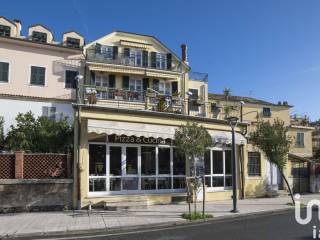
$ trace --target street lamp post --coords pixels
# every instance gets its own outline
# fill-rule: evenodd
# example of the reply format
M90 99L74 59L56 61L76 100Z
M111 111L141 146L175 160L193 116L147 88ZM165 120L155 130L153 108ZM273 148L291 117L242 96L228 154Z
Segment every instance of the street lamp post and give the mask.
M235 128L237 125L239 119L236 117L230 117L227 119L231 127L232 131L232 178L233 196L233 208L230 212L237 213L239 212L237 208L237 166L235 154L236 149L235 140Z

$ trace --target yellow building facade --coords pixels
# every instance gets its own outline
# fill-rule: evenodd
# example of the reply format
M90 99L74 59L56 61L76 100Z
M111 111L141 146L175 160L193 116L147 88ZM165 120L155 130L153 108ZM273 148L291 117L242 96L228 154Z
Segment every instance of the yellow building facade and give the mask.
M74 197L75 205L81 208L91 205L105 205L122 202L135 201L143 201L149 204L164 203L169 203L178 199L186 199L186 178L190 173L190 167L188 161L176 151L174 144L174 134L176 129L190 121L203 125L209 132L215 144L207 152L204 160L206 185L206 196L208 200L230 199L232 194L231 153L231 128L226 120L213 118L208 103L208 86L206 74L189 74L190 69L187 57L187 46L182 45L182 60L155 37L123 32L114 32L85 46L84 52L86 60L85 73L83 80L79 85L79 101L74 106L75 111L76 143L74 171L75 178ZM236 129L236 142L237 146L236 157L238 163L244 156L246 140L242 134L245 124L240 123ZM241 178L239 178L238 190L240 195ZM242 171L240 164L237 171Z
M288 134L292 143L288 157L288 161L284 173L289 181L290 186L296 191L294 192L309 191L308 182L308 162L312 155L312 134L313 128L309 127L307 123L298 122L290 117L290 107L286 102L275 104L261 100L249 97L229 96L225 94L209 94L209 101L214 105L215 111L219 113L220 120L231 114L239 117L243 122L248 124L246 136L249 137L249 134L255 130L258 122L265 121L275 122L273 120L280 119L288 128ZM244 184L243 193L245 197L260 197L265 196L269 191L271 195L275 191L287 189L280 174L276 167L269 163L268 159L261 150L251 144L249 139L246 148L244 159L244 171L243 180ZM304 172L305 176L297 175L297 172Z

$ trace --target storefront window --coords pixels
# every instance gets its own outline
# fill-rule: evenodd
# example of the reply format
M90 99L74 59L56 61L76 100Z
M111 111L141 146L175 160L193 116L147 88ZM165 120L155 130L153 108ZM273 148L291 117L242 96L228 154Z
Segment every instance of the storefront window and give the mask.
M176 189L185 189L186 187L186 182L185 177L173 177L173 188Z
M176 175L185 175L186 171L186 163L185 156L184 156L178 152L176 148L173 148L173 174Z
M122 178L122 190L138 190L139 178L137 177L126 177Z
M154 177L142 177L141 180L141 190L156 190L156 178Z
M121 175L121 171L122 153L122 148L120 147L112 147L114 146L110 147L110 175L119 176Z
M158 158L159 174L170 174L170 148L159 148L158 151Z
M89 175L92 176L105 176L106 174L106 145L90 144L89 149L90 160L89 163Z
M154 191L168 191L177 190L182 191L186 188L185 179L186 166L185 157L179 154L175 148L171 146L167 146L143 145L139 146L131 144L95 144L89 144L89 161L90 165L89 188L89 192L109 192L115 194L121 192Z
M106 191L106 179L94 178L93 179L89 179L89 191L92 192Z
M126 174L128 175L133 174L137 174L138 172L138 148L136 147L127 147L126 150Z
M229 150L221 151L223 150L210 150L206 152L204 160L205 160L205 182L208 188L214 188L223 189L228 188L232 186L231 163L231 151Z
M156 173L156 160L155 147L143 146L141 148L141 171L142 175L155 175Z
M225 151L225 173L228 174L232 174L232 170L231 166L232 156L231 158L232 152L230 150L226 150L228 151Z
M121 191L121 178L110 178L110 191Z
M171 189L171 177L159 177L158 180L158 189Z

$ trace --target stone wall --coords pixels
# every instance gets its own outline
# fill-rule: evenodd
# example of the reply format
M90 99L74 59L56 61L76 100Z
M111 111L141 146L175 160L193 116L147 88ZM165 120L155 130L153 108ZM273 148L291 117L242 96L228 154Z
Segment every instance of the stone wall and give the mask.
M73 179L0 179L0 212L16 211L37 211L60 210L72 207L72 193Z

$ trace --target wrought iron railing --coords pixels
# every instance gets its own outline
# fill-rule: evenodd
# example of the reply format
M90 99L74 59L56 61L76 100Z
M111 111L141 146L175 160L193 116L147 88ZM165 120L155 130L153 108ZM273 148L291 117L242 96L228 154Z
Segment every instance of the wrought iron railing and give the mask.
M108 52L97 51L96 49L87 49L86 53L86 57L87 61L92 62L105 63L109 64L122 65L136 67L155 69L168 71L181 72L181 63L173 59L169 59L163 55L164 56L159 56L151 57L151 53L147 53L145 57L142 54L130 53L129 54Z
M214 103L198 100L200 99L190 99L188 100L184 99L180 96L158 94L153 91L136 91L124 89L112 89L105 87L100 87L89 85L83 85L83 97L82 102L88 104L95 104L102 105L113 108L144 110L170 113L186 115L197 117L202 117L216 119L225 119L229 116L240 116L238 109L230 109L223 106L219 106Z

